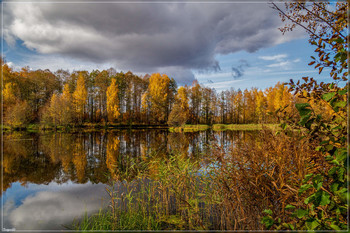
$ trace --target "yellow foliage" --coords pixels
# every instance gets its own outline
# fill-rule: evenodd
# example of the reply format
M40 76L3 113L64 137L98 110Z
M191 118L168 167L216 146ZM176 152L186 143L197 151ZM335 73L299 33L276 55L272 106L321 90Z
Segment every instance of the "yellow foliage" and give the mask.
M78 118L79 121L82 122L84 113L85 111L85 107L87 100L87 91L84 78L82 74L79 74L79 76L77 82L76 90L74 91L73 96L75 106L75 110L77 114Z
M3 97L4 105L8 106L13 104L15 103L17 98L16 97L15 88L15 84L11 83L6 83L4 88L3 91Z
M154 115L155 120L159 122L164 121L166 121L167 116L169 107L170 82L170 80L168 76L164 74L160 76L159 72L151 75L149 82L148 90L148 94L150 98L150 105L151 103L150 109L151 111Z
M112 79L112 83L111 84L107 89L107 108L108 120L111 122L115 121L120 115L119 99L118 94L118 86L116 83L116 79Z

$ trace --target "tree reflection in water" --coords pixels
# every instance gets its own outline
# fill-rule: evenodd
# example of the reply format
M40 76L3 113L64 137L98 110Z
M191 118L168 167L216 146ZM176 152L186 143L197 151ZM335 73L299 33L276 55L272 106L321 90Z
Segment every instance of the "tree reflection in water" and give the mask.
M149 161L156 158L166 158L170 152L193 158L210 153L209 141L214 140L226 147L230 146L234 140L242 138L243 133L234 131L214 132L210 131L179 133L170 133L164 130L138 130L136 131L103 131L84 133L61 133L57 132L41 133L10 133L4 135L3 159L2 163L3 169L3 192L9 188L13 182L20 182L24 187L27 183L42 184L47 184L51 182L64 183L71 181L75 183L107 183L108 176L118 179L132 179L138 165L142 165L141 161ZM128 169L128 177L121 177L121 173L125 175Z

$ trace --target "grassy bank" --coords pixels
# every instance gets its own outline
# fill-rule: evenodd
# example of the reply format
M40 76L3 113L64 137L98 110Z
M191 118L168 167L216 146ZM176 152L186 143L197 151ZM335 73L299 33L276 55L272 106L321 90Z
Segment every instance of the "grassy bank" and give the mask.
M279 124L214 124L212 127L212 129L216 131L231 130L261 130L264 128L275 130L279 129Z
M278 130L279 128L279 124L215 124L211 126L209 125L186 125L178 127L170 127L169 130L171 132L193 132L205 130L209 129L213 129L214 131L235 130L261 130L264 128L266 128L274 130Z
M208 125L204 125L198 124L200 125L187 125L176 127L169 127L169 131L172 132L194 132L206 130L212 128Z

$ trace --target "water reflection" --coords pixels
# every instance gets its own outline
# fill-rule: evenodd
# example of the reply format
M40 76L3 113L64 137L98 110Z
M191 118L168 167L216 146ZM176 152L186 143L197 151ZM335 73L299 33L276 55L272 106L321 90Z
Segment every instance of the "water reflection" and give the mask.
M4 135L2 168L3 166L3 175L4 225L7 228L25 229L61 229L63 224L71 222L73 218L81 216L85 212L91 213L98 210L101 206L101 199L105 199L104 184L108 182L108 177L131 180L136 174L137 169L141 169L143 162L165 158L171 153L181 154L194 159L210 153L212 140L225 148L255 139L252 132L225 131L219 132L207 131L183 133L170 133L165 130L147 130L145 131L106 131L83 133L13 133ZM156 167L148 169L156 171Z
M18 182L13 185L13 191L4 195L6 200L4 204L4 226L8 229L14 228L17 230L38 230L43 229L48 230L63 229L65 228L64 224L68 224L72 222L73 219L78 217L85 213L90 214L97 212L100 208L108 203L108 197L105 192L103 184L94 184L88 183L83 185L68 183L59 185L55 183L52 183L44 187L37 185L28 185L27 189L24 190L18 187ZM22 200L18 200L18 198L22 198Z

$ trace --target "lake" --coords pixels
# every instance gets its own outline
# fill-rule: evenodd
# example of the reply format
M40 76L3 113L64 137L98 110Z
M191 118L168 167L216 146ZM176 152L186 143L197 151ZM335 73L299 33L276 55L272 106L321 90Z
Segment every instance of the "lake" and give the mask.
M142 161L157 158L166 158L171 153L180 153L194 160L207 155L211 152L211 146L214 141L225 150L233 146L238 142L248 137L254 138L254 131L223 131L217 132L210 130L197 132L173 133L163 130L117 130L115 131L104 131L69 133L48 132L32 133L15 132L3 134L3 174L2 201L4 228L20 230L54 230L67 229L72 223L74 219L79 219L85 214L92 214L107 206L110 200L105 189L110 177L119 177L120 171L125 171L132 166L138 166ZM133 179L132 173L127 177L121 179Z

